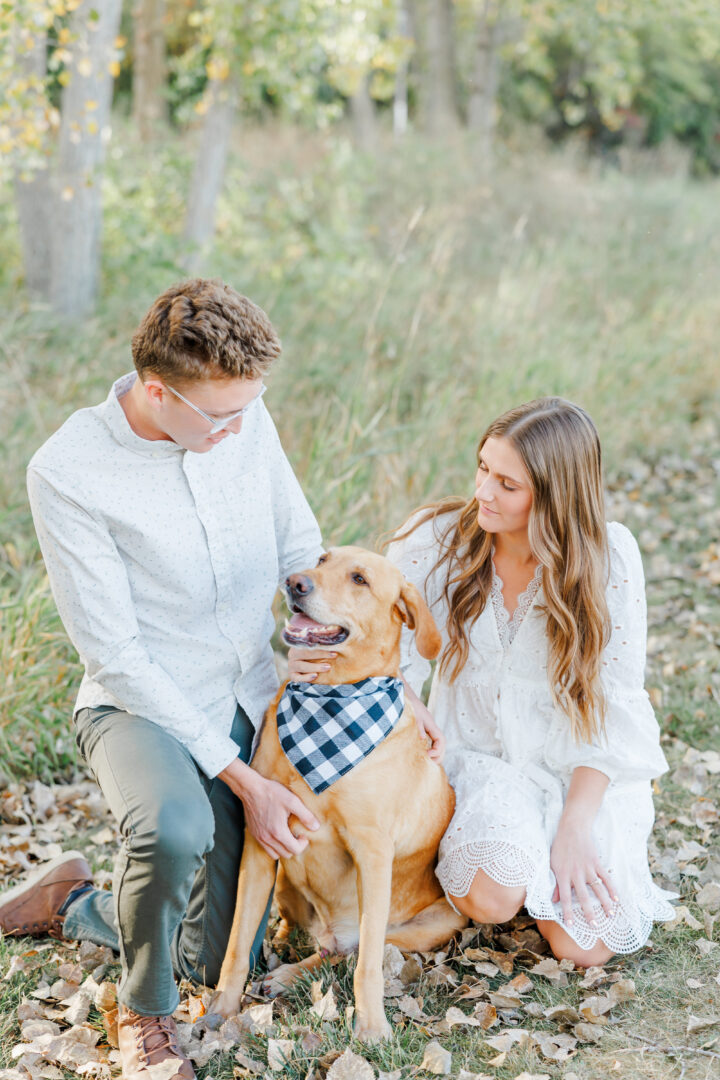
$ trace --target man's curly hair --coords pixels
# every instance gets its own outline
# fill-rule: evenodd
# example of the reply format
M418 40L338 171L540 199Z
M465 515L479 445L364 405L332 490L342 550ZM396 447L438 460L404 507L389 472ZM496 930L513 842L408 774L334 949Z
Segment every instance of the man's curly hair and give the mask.
M195 278L178 283L169 288L153 303L132 339L132 353L135 366L141 378L153 374L169 382L186 383L209 377L255 379L264 376L281 351L280 340L266 313L250 300L219 280Z

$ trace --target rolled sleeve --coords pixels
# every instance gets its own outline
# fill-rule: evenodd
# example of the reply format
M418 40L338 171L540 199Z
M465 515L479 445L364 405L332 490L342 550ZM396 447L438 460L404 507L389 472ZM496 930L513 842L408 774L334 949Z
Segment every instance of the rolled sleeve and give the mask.
M647 623L643 566L637 543L627 528L615 522L608 525L610 556L610 572L607 590L607 600L611 621L611 636L602 656L601 683L605 695L606 709L604 733L590 744L576 742L570 733L567 718L558 710L546 746L546 759L552 769L569 774L575 767L586 766L602 772L614 783L628 783L656 778L667 770L667 763L660 747L659 728L650 700L644 688Z
M53 594L62 622L90 677L106 688L116 706L158 724L175 736L187 748L207 776L215 776L237 756L238 746L228 737L210 729L204 713L192 704L168 673L152 659L142 641L125 566L106 527L56 484L43 469L28 469L28 490L33 518Z
M440 545L437 533L437 523L429 520L413 528L414 517L403 528L412 528L411 533L389 544L386 557L403 573L406 580L415 585L423 596L443 638L443 648L446 643L445 637L446 609L434 570L440 555ZM430 662L419 655L415 643L415 634L403 626L401 641L401 673L416 694L420 697L424 685L432 670Z

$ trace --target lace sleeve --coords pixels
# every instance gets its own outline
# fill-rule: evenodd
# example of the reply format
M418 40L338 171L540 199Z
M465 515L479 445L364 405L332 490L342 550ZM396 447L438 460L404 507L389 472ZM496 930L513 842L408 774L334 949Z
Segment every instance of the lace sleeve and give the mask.
M667 764L659 744L659 728L644 685L646 646L646 605L642 561L636 541L628 529L618 523L609 523L608 528L610 563L607 599L611 622L611 635L602 657L601 680L606 699L605 735L591 744L574 743L565 716L557 716L545 749L550 766L566 773L582 765L602 770L613 782L628 782L654 778L667 770Z
M430 521L424 523L403 539L395 541L388 547L387 556L401 571L407 580L413 583L425 598L444 640L445 620L445 605L441 596L441 588L433 571L439 556L439 542L435 531L437 524ZM413 690L420 696L424 684L431 671L431 664L419 655L415 647L413 634L403 627L401 642L401 671ZM412 517L407 524L412 525Z

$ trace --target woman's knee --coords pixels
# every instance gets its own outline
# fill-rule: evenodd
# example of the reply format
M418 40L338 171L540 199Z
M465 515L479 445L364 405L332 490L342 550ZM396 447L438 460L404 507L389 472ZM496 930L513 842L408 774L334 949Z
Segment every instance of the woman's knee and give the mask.
M476 922L499 924L510 921L518 912L524 903L525 889L501 886L480 871L476 876L467 894L462 897L450 897L458 910Z
M615 955L602 941L598 941L590 950L583 950L558 923L547 921L539 921L537 925L540 933L548 942L552 952L557 960L569 960L578 967L588 967L603 966Z

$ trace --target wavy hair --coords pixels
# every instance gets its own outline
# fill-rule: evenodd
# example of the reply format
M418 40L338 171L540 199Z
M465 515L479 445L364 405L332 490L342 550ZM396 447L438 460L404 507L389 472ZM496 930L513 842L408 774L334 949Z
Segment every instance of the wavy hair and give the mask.
M610 635L610 619L605 596L609 570L600 443L593 421L583 409L561 398L547 397L528 402L503 414L488 427L478 445L478 458L487 438L507 438L519 455L531 482L533 499L527 528L531 550L541 567L545 602L537 608L546 616L548 643L548 678L553 699L568 717L574 739L587 743L604 730L605 700L600 681L601 655ZM444 571L444 595L449 611L447 626L449 641L439 660L440 672L452 682L456 679L468 658L470 629L487 604L492 582L493 535L478 525L478 500L451 497L421 507L395 535L395 539L405 538L424 522L449 515L449 522L436 524L442 554L431 572Z

